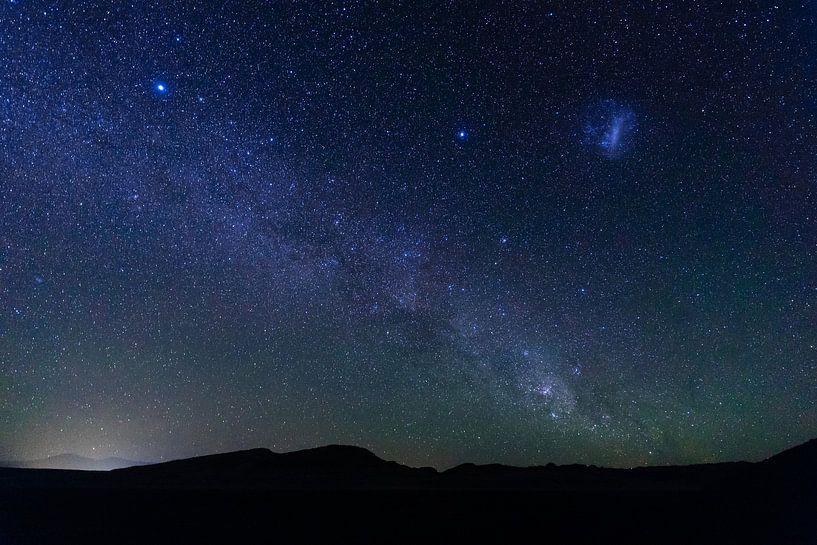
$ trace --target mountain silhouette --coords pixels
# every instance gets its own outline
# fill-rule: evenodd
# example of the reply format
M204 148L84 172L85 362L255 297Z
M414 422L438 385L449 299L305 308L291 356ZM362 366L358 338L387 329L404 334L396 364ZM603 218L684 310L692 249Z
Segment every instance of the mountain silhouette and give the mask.
M752 465L749 472L744 477L735 487L751 492L768 494L772 497L783 494L790 498L817 499L817 439L813 439L805 443L783 451L759 463ZM814 501L814 514L817 521L817 501Z
M117 470L113 472L120 482L138 481L143 485L176 487L181 486L242 488L311 488L344 487L362 488L411 484L413 479L422 484L428 476L437 474L436 470L429 468L413 468L390 461L385 461L366 449L354 446L331 445L286 453L276 453L262 448L203 456Z
M535 541L550 543L817 543L817 441L810 441L762 461L618 469L579 465L514 466L462 464L441 473L431 468L414 468L382 459L360 447L335 445L279 454L263 448L203 456L101 472L0 468L0 543L75 543L106 542L106 536L117 536L117 543L209 542L364 543L517 543Z
M803 467L813 465L817 459L817 437L802 444L783 451L766 459L761 463L766 467Z

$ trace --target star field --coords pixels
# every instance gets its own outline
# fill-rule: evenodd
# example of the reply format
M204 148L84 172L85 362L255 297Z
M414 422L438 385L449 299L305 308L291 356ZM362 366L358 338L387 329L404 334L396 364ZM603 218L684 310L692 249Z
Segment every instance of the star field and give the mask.
M331 443L357 444L404 463L445 467L465 461L527 464L580 462L619 466L757 459L817 435L817 86L817 7L811 4L557 2L545 4L294 2L124 3L17 0L0 4L0 436L0 459L26 459L62 453L155 460L260 446L282 451Z

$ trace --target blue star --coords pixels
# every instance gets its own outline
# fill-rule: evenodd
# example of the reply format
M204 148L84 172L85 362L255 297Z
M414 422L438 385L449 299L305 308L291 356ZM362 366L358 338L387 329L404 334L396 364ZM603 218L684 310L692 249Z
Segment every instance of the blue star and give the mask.
M468 132L464 129L460 129L456 134L457 139L461 141L463 141L467 140L468 136Z
M164 96L168 94L170 90L169 84L165 82L161 81L156 81L153 85L153 89L156 94Z

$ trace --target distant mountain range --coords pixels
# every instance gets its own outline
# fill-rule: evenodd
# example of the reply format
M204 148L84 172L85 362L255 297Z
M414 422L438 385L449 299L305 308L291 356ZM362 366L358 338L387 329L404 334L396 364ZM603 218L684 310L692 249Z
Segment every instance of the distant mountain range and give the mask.
M85 457L74 454L61 454L47 458L25 461L0 461L0 467L13 468L48 469L102 471L125 468L133 466L143 465L146 463L114 457L110 457L102 459L97 459Z
M617 469L581 465L521 467L465 464L440 472L432 468L413 468L382 459L364 448L336 445L285 453L256 449L143 465L119 459L91 460L69 455L28 463L52 467L60 465L78 469L103 469L118 465L132 465L110 471L46 471L38 469L0 468L0 543L90 543L108 536L128 536L128 543L205 543L274 542L289 543L549 543L796 544L817 543L817 440L813 440L762 461Z
M608 468L575 464L520 467L497 464L477 465L468 463L440 472L431 467L415 468L382 459L366 449L353 446L333 445L285 453L277 453L261 448L124 468L112 472L111 479L138 483L142 486L187 487L291 489L363 489L400 488L526 490L685 490L715 487L768 483L772 477L797 481L799 474L817 474L817 438L758 463L738 462L681 466L654 466L629 469Z
M284 453L276 453L264 448L201 456L159 463L148 463L112 457L97 460L69 453L36 460L0 462L0 468L111 471L109 482L139 482L140 486L157 486L168 488L195 486L238 488L244 487L277 489L308 488L364 488L401 487L521 489L582 489L587 488L640 489L697 488L736 478L744 483L756 481L758 476L796 479L803 471L806 476L817 469L817 438L757 463L737 462L680 466L652 466L629 469L608 468L575 464L520 467L497 464L478 465L466 463L441 472L431 467L414 468L380 458L363 447L332 445Z

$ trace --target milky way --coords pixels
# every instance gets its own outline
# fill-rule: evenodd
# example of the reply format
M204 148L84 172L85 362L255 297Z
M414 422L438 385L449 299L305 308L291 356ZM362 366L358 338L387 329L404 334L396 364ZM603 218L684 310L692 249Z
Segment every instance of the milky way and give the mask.
M691 1L678 8L515 4L498 9L461 4L387 5L227 2L218 7L178 2L20 2L0 4L0 459L38 458L62 452L150 460L261 446L281 451L336 442L358 444L390 459L442 467L461 462L641 464L756 459L817 435L817 232L815 221L816 140L812 66L817 29L807 8L729 9Z

